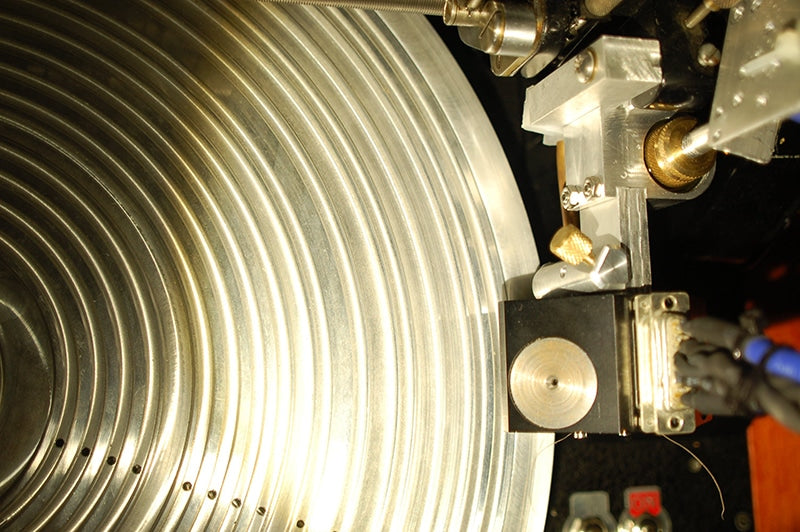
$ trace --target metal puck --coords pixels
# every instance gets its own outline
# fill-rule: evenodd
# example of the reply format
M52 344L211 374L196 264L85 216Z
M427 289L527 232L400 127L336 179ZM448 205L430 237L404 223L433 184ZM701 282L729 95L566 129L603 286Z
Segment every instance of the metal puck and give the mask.
M571 426L581 420L589 411L594 403L597 393L597 378L595 369L589 357L578 345L565 339L552 337L537 340L523 348L511 364L509 376L509 387L512 399L517 408L529 421L547 429L557 429Z

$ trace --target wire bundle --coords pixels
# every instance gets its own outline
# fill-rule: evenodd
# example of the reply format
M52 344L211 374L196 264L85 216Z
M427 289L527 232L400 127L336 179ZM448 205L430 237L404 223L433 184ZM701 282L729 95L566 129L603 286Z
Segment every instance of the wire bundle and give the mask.
M800 354L790 348L773 344L765 337L753 334L738 326L717 319L705 317L688 322L682 328L691 337L683 342L676 357L676 368L683 383L692 389L682 399L684 403L706 414L733 415L751 415L768 414L792 430L800 432L800 383L797 378L800 365Z

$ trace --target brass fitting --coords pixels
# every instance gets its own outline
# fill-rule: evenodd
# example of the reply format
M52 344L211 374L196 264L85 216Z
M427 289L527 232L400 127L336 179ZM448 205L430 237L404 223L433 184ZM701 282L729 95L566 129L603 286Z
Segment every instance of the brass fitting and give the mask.
M696 126L698 120L687 116L682 116L654 125L646 136L644 150L644 159L649 172L655 181L665 188L675 191L684 191L692 188L704 176L712 169L715 163L716 153L713 149L699 154L697 150L689 151L684 146L684 139Z
M594 265L595 259L593 252L593 244L590 238L573 225L565 225L558 230L551 239L550 246L550 251L560 259L565 262L572 265L578 265L584 262L590 265Z

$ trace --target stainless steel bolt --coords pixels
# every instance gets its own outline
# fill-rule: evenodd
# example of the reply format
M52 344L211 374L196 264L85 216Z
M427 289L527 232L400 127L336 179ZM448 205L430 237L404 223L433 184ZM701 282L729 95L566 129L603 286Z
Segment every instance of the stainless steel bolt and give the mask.
M586 18L580 17L574 20L570 25L568 30L571 34L576 35L586 24L588 22Z
M578 80L582 83L588 83L593 78L596 68L594 53L589 49L582 52L575 57L575 69Z
M721 51L713 44L709 43L705 43L698 49L697 61L701 66L708 67L714 67L719 65L721 58Z
M568 209L571 205L570 199L571 195L569 190L566 186L562 189L561 196L561 200L562 206L566 209Z
M731 15L732 19L732 23L735 23L742 19L742 18L744 14L745 10L744 6L740 5L738 6L732 10Z
M584 197L587 199L594 197L596 192L596 184L591 178L587 178L584 183L583 190Z

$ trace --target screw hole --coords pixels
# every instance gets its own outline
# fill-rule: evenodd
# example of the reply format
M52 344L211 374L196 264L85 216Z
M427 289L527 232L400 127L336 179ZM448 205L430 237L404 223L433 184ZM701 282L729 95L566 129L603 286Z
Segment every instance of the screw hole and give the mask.
M140 474L142 470L142 469L141 465L137 464L132 467L132 472L135 474Z
M298 529L299 528L303 528L305 525L304 521L302 520L298 520L296 525Z
M232 504L235 508L239 508L241 505L241 501L239 498L235 498L234 500L233 498Z
M185 491L190 491L192 488L192 483L187 481L183 483L182 488Z
M266 511L265 507L261 506L260 505L257 509L257 514L262 516L265 515Z
M65 443L64 439L60 438L55 441L55 445L57 448L61 448L63 447Z
M216 498L217 496L217 492L214 490L209 490L207 494L208 498L212 500Z
M81 455L85 457L87 457L90 455L91 451L88 447L84 447L81 452Z
M676 416L674 416L669 419L668 424L669 428L673 430L678 430L682 428L683 424L683 420Z
M113 466L116 462L116 458L113 456L109 456L107 459L107 463L109 466Z
M670 296L669 296L665 298L663 302L663 306L666 310L670 310L674 308L677 304L677 302L674 297Z

